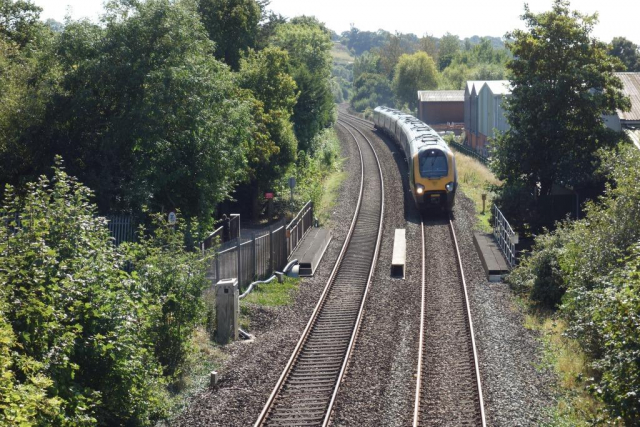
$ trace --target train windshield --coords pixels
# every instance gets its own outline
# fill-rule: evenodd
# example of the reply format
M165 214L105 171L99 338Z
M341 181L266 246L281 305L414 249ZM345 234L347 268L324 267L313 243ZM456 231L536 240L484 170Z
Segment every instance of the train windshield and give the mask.
M421 152L420 154L419 161L420 175L424 178L439 178L448 175L448 165L447 158L441 150L437 149L429 149Z

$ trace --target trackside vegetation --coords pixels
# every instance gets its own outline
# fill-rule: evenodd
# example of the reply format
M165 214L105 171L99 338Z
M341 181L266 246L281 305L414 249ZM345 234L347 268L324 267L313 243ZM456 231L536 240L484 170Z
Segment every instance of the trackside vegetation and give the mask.
M3 208L8 225L0 234L0 311L2 339L0 343L0 425L150 425L167 414L170 386L178 380L186 364L195 327L203 322L204 305L200 295L208 284L200 254L185 245L186 222L180 218L175 226L170 226L157 217L153 220L154 228L137 243L118 248L114 246L104 218L96 216L97 208L90 200L93 192L65 173L59 160L51 180L44 177L27 185L27 193L19 197L11 186L6 189Z
M619 417L628 425L636 425L640 420L640 369L638 325L640 321L640 221L640 151L629 144L607 154L603 167L610 179L606 192L600 199L587 205L585 218L578 221L561 223L555 231L539 236L532 251L510 275L507 280L517 289L524 292L539 306L558 310L557 315L567 320L567 335L576 339L587 356L594 375L586 381L594 396L606 405L603 415L615 419Z

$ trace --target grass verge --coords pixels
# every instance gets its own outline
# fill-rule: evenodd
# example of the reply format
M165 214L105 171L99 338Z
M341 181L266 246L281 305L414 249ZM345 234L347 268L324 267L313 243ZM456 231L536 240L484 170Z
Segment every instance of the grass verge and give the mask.
M340 186L347 176L347 172L340 170L336 170L328 175L323 184L323 193L319 205L316 210L317 214L316 215L321 223L325 224L329 222L331 218L332 210L335 205L339 192Z
M275 280L268 284L260 284L253 292L248 295L241 301L241 305L253 304L270 307L284 306L292 303L299 284L299 279L285 277L283 283L279 283Z
M576 341L565 336L567 326L564 321L549 313L543 312L533 312L525 317L525 328L539 332L544 348L544 358L541 369L551 368L557 377L557 391L559 395L556 406L549 409L551 422L543 425L551 427L581 427L592 426L599 416L602 406L586 389L587 379L593 376L593 372L589 368L587 358Z
M493 194L487 190L489 185L498 185L501 183L486 166L477 160L459 152L455 152L458 175L458 183L461 191L474 202L476 208L477 228L489 233L492 229L489 219L491 215L490 209L492 205ZM485 210L483 214L482 194L487 194L487 199L485 203Z

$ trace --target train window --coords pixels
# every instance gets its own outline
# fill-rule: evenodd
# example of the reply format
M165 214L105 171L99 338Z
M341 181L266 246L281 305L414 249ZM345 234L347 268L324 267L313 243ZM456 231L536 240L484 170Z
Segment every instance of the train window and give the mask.
M439 178L448 175L448 165L447 158L441 150L429 149L421 151L419 161L421 178Z

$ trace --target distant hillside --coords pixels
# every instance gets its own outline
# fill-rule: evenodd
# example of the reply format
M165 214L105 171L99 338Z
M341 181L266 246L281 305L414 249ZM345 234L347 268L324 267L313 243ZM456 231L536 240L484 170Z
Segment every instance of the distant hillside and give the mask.
M473 37L467 38L466 38L462 41L466 43L467 39L471 45L474 45L479 44L482 38L485 38L490 40L492 44L492 47L499 49L501 49L505 48L505 46L504 42L501 37L486 36L482 36L474 35Z
M340 43L341 42L334 41L333 46L331 53L334 63L339 64L349 64L354 62L354 58L346 46Z

